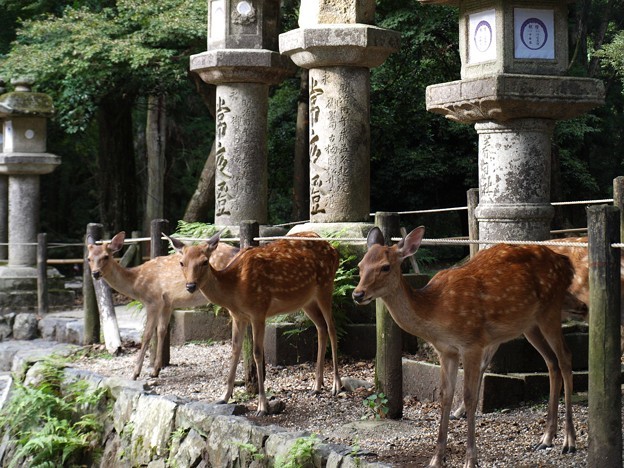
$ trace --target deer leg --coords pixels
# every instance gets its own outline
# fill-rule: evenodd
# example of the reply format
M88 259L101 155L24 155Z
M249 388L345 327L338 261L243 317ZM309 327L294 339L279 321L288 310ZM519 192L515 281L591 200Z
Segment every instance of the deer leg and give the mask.
M572 355L565 341L562 330L560 325L556 326L553 319L550 324L540 325L540 329L549 346L555 354L557 358L559 373L563 378L565 411L564 438L562 453L572 453L576 452L576 437L573 419L572 402L573 384L572 361ZM556 401L558 401L560 393L560 389L556 396Z
M327 327L324 319L321 314L317 304L314 304L304 307L304 310L315 326L317 331L317 356L315 372L315 383L313 393L317 394L321 392L324 381L323 377L324 369L324 361L327 343L328 335Z
M263 416L269 414L269 406L265 391L264 380L264 346L265 324L264 317L252 321L253 349L253 354L257 369L258 385L258 405L256 413L257 416Z
M333 377L332 395L335 396L341 391L343 387L339 373L338 358L338 341L336 329L332 312L333 285L333 281L325 287L325 293L319 299L319 306L322 312L323 317L327 326L332 353Z
M467 430L467 442L464 468L473 468L477 466L477 456L475 426L476 424L476 411L479 395L483 371L483 362L487 360L491 361L491 356L487 356L490 352L483 353L482 349L473 349L467 352L462 355L464 366L464 387L463 392L464 402L466 406Z
M459 360L459 356L454 353L439 353L441 368L440 378L441 386L441 418L435 452L429 464L430 467L443 467L444 461L447 439L450 414L456 382Z
M149 305L146 309L146 321L141 342L141 347L136 361L135 366L133 373L132 380L136 380L140 374L145 356L151 340L156 324L156 314L152 311Z
M539 443L534 446L536 450L552 447L554 438L557 430L558 406L558 401L561 390L562 382L562 377L556 355L537 326L524 333L527 340L535 347L545 360L548 370L550 387L546 426L544 433Z
M476 395L480 395L481 386L483 382L484 373L490 365L493 358L495 354L498 349L499 345L495 345L495 346L487 348L484 353L480 368L479 387ZM463 399L460 405L451 415L451 419L461 419L466 417L466 406Z
M232 350L230 362L230 366L227 381L226 390L220 399L215 402L218 404L226 404L232 396L235 381L236 371L239 361L246 329L248 322L245 320L237 317L231 313L232 321Z
M168 329L172 309L165 306L157 314L158 322L156 330L157 334L156 356L155 358L151 375L153 377L158 377L160 371L162 367L163 354L164 350L164 346Z

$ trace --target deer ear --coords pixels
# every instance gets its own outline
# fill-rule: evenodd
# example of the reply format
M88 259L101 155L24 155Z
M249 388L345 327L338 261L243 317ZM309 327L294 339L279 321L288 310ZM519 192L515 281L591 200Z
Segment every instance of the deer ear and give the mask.
M176 238L171 237L164 233L160 233L165 237L166 237L176 252L181 253L185 245L182 241Z
M385 243L383 234L379 228L374 226L368 234L367 239L367 247L369 250L372 246L376 244L380 245L384 245Z
M113 238L108 245L108 249L113 252L116 252L122 249L124 243L125 237L125 232L121 231L113 237Z
M205 242L210 249L214 250L217 246L219 242L220 238L222 234L225 231L226 227L215 234L209 239Z
M403 259L408 257L414 254L418 249L424 236L425 228L422 226L416 228L406 235L404 239L400 242L399 246L399 253Z

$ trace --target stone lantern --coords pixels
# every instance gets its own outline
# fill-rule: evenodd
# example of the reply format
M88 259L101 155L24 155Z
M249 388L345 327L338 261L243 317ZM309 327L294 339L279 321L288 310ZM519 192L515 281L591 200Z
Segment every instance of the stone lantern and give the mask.
M8 265L0 268L0 310L36 308L37 302L37 258L36 249L39 221L39 212L40 176L52 172L60 163L60 157L46 152L46 141L47 119L52 115L54 110L51 98L46 94L30 91L34 80L21 78L11 82L15 87L14 91L0 95L0 117L3 123L3 149L0 155L0 174L8 177Z
M550 203L550 174L552 133L557 120L573 118L604 103L604 88L601 80L564 76L568 63L567 5L569 0L419 0L423 2L459 6L460 53L462 64L460 81L428 86L426 94L427 109L458 122L474 124L479 136L479 205L476 212L481 240L539 240L548 238L554 211Z
M268 96L269 86L277 84L297 70L291 61L276 51L280 0L209 0L208 5L208 32L207 51L191 57L191 68L207 83L216 85L216 129L215 224L236 227L244 220L255 220L264 225L268 219L267 156Z

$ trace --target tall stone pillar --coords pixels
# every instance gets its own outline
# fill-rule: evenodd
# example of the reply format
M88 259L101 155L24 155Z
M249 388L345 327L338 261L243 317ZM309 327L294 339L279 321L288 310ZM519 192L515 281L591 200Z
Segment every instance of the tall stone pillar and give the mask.
M46 152L46 136L47 118L53 114L52 99L46 94L31 92L32 80L26 79L11 80L15 87L15 91L0 95L0 118L3 118L3 134L4 140L3 151L0 155L0 174L8 177L8 265L0 268L0 311L9 310L36 310L37 304L37 238L39 223L40 176L52 172L60 163L60 157ZM54 270L50 270L48 276L61 276Z
M207 83L216 85L216 131L215 224L237 228L242 220L255 220L265 225L268 217L267 200L267 122L269 86L280 83L285 77L295 72L295 68L288 58L276 53L279 18L279 0L258 1L208 0L208 51L191 56L191 68Z
M333 1L319 0L302 3L299 18L300 28L280 35L280 51L292 58L296 65L309 69L310 175L310 219L312 223L370 222L370 69L381 65L390 54L398 50L400 42L400 33L372 26L376 3L372 0L361 1L351 0Z
M459 7L460 53L462 61L461 80L429 86L426 92L427 109L455 121L474 125L479 135L479 205L475 212L479 225L480 238L486 240L540 240L549 238L550 225L554 212L550 203L550 170L552 133L557 120L573 118L604 103L604 88L601 80L564 76L568 62L567 0L419 0L423 3L449 4Z

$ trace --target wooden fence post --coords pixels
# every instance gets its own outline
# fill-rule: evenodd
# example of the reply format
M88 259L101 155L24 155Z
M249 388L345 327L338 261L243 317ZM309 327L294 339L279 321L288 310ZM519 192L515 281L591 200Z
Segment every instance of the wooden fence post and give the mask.
M467 215L468 221L468 226L469 240L479 240L479 226L478 221L475 216L475 211L478 205L479 199L479 188L472 188L467 191L467 205L468 211ZM469 244L470 258L474 257L478 252L480 247L479 244Z
M42 316L49 312L48 292L47 271L47 233L38 233L37 256L37 272L38 278L37 285L38 307L38 313Z
M169 220L164 219L153 219L150 224L150 259L160 256L164 256L168 255L169 242L162 239L162 234L170 234ZM170 363L170 323L166 332L162 352L162 367L167 367ZM156 357L157 351L158 332L156 332L152 338L150 345L150 364L153 368ZM179 274L182 275L181 269Z
M590 428L588 442L588 466L599 467L622 467L621 379L620 326L620 250L611 248L611 244L619 242L619 209L613 206L604 205L587 208L589 236L589 275L590 297L589 320L589 366L588 411Z
M381 299L376 299L376 344L375 383L377 392L383 392L388 401L388 412L387 417L394 419L401 418L403 410L402 359L403 332L394 321ZM400 236L399 217L398 213L377 212L375 216L375 224L381 229L387 246L392 244L391 238Z
M102 224L94 223L89 223L86 230L85 243L83 258L83 300L84 322L84 344L94 344L100 342L100 327L98 307L90 268L88 262L88 251L87 247L88 243L94 243L102 239L103 228Z
M624 176L619 176L614 179L613 184L613 191L614 205L620 210L620 214L624 212ZM620 239L624 239L624 216L620 216L620 220L619 230L620 234Z
M253 341L251 327L252 326L248 325L245 332L245 337L243 343L243 359L244 379L247 392L251 394L258 394L258 386L257 371L253 355ZM259 235L259 224L255 221L248 220L240 222L239 236L241 249L249 247L258 246L259 242L255 240Z

